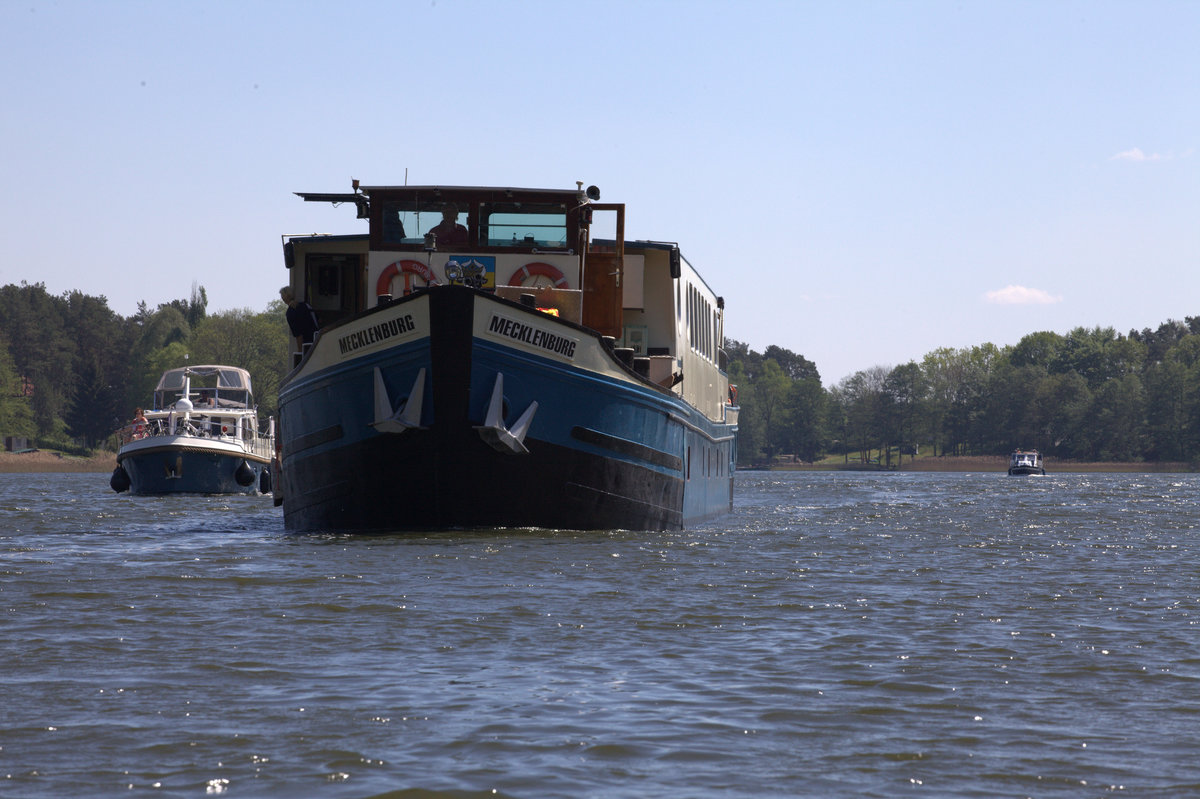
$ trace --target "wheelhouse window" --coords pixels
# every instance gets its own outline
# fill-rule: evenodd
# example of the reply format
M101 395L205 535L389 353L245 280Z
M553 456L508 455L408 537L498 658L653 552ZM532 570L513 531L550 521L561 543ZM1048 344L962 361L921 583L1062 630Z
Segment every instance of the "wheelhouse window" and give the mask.
M466 203L434 198L412 197L385 201L381 209L382 244L386 246L412 246L423 245L427 234L436 232L439 248L469 244L468 221L470 209Z
M372 248L418 249L426 245L426 236L432 232L437 236L437 250L461 248L569 250L573 247L572 239L578 232L577 206L571 201L546 200L542 197L525 199L520 192L503 192L509 196L498 196L494 193L472 194L465 191L388 193L381 192L372 201Z
M481 206L481 241L492 247L514 247L527 248L534 247L552 249L567 248L567 209L561 204L515 203L486 203Z

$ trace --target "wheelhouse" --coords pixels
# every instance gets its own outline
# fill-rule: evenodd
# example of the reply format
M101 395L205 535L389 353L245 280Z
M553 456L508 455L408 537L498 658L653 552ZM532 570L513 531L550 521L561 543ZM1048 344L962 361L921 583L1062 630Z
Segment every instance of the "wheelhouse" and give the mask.
M306 201L354 204L358 218L370 221L367 235L285 237L284 250L294 292L312 305L324 329L380 303L387 303L430 286L462 283L510 300L532 304L540 310L608 337L634 368L657 385L678 392L713 419L725 418L727 390L723 344L724 305L682 256L675 242L625 241L625 204L598 202L599 190L579 185L576 190L427 186L356 186L347 194L298 193Z

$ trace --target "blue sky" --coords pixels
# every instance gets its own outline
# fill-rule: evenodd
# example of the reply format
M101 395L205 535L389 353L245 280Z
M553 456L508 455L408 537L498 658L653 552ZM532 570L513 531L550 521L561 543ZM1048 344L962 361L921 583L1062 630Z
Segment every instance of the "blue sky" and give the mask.
M859 370L914 361L936 348L1015 344L1027 332L1102 326L1128 332L1200 312L1200 2L606 2L82 2L11 0L0 4L0 172L4 239L0 283L43 282L49 291L100 294L122 315L207 288L210 311L265 308L284 281L281 234L361 232L351 210L300 202L293 191L345 191L354 177L369 185L409 183L573 187L576 180L601 186L604 201L626 202L628 237L676 241L727 305L727 334L760 350L773 343L808 356L828 386Z

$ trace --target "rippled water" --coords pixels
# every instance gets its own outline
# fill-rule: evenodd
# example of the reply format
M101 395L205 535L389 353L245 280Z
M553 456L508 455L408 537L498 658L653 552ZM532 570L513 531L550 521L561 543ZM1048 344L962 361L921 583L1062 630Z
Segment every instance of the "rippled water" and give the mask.
M791 474L744 472L737 477L735 514L686 533L459 532L413 537L288 536L269 498L146 498L112 494L105 475L0 475L0 796L12 797L135 795L317 797L1200 796L1200 566L1197 527L1198 476L1111 474L1009 478L1002 474Z

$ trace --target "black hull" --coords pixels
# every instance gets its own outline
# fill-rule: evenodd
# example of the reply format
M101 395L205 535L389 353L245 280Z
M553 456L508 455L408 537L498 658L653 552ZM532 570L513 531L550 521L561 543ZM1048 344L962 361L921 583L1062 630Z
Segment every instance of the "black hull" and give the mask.
M1008 470L1008 475L1011 476L1044 475L1045 471L1044 468L1021 467L1015 467Z
M208 495L231 494L255 495L259 493L263 472L268 465L250 455L214 452L185 447L165 447L118 456L118 465L127 475L128 485L121 490L136 496L152 496L176 494ZM238 480L239 470L248 475L245 483Z
M440 447L432 430L405 433L413 437L403 443L382 437L306 459L286 469L285 519L288 530L377 532L508 527L579 529L583 520L588 529L681 529L682 480L665 478L652 470L531 440L526 442L539 453L537 459L517 459L490 450L475 436L450 444L451 450Z
M718 460L710 452L732 460L732 435L719 444L714 434L699 430L702 418L688 423L689 409L669 392L632 379L555 366L518 351L506 356L502 347L482 344L471 334L475 293L459 287L428 292L429 342L392 347L363 360L347 359L306 375L303 363L281 391L282 470L279 477L286 529L296 532L402 532L486 528L678 530L687 522L727 512L731 504L731 470L701 466ZM392 383L411 387L416 364L426 364L430 375L421 427L386 433L372 432L366 414L372 370L405 375ZM496 450L480 436L486 396L498 372L504 374L507 425L534 399L542 403L525 443L527 454ZM369 317L370 325L408 311L405 299ZM526 314L543 326L550 324L544 316L514 303L503 306L505 314ZM576 326L566 331L600 352L600 337ZM325 343L338 340L334 330ZM592 386L581 395L580 383Z

